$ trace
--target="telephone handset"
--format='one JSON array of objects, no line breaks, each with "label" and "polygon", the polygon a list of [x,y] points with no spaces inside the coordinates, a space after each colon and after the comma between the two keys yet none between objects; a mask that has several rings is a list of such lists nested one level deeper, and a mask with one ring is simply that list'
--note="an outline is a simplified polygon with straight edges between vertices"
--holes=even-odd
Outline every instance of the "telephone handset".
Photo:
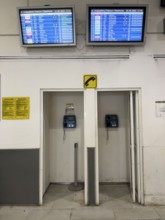
[{"label": "telephone handset", "polygon": [[85,82],[85,86],[88,86],[90,81],[93,81],[97,79],[95,77],[91,77]]}]

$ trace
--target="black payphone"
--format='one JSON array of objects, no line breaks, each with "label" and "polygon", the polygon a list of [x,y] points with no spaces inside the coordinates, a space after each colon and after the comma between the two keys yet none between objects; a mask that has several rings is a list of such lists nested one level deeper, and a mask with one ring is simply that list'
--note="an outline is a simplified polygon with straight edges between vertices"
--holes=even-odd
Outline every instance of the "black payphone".
[{"label": "black payphone", "polygon": [[74,104],[72,103],[67,103],[66,106],[65,111],[65,115],[63,117],[63,130],[64,132],[63,139],[64,141],[66,137],[65,130],[67,129],[71,129],[76,128],[77,124],[76,120],[76,116],[74,112]]},{"label": "black payphone", "polygon": [[114,115],[108,114],[106,115],[105,116],[105,127],[108,128],[118,128],[119,126],[118,115],[112,114]]},{"label": "black payphone", "polygon": [[64,115],[63,120],[63,128],[76,128],[76,116],[74,115]]}]

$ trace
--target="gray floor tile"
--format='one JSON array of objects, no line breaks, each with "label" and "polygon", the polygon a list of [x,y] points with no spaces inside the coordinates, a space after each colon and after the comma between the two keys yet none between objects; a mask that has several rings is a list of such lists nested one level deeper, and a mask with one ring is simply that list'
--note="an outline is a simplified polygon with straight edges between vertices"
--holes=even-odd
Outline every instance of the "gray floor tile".
[{"label": "gray floor tile", "polygon": [[100,188],[100,206],[106,208],[114,209],[125,208],[136,208],[140,206],[137,204],[132,203],[132,199],[129,190],[129,186],[126,184],[108,184],[102,185],[101,183]]},{"label": "gray floor tile", "polygon": [[84,190],[81,190],[81,191],[74,193],[74,201],[77,201],[81,203],[84,203]]},{"label": "gray floor tile", "polygon": [[[26,218],[26,220],[70,220],[71,211],[67,210],[62,210],[61,212],[61,210],[45,209],[32,209],[28,214]],[[15,220],[17,220],[16,218]]]},{"label": "gray floor tile", "polygon": [[29,209],[28,208],[24,208],[22,207],[18,209],[14,207],[4,207],[6,206],[0,208],[0,220],[25,220],[29,213]]},{"label": "gray floor tile", "polygon": [[100,205],[96,207],[92,206],[84,206],[84,191],[74,192],[69,191],[67,185],[52,184],[48,189],[44,197],[44,202],[43,206],[0,206],[0,220],[159,220],[165,220],[165,207],[156,206],[151,206],[147,207],[132,203],[132,201],[129,190],[129,186],[125,184],[121,185],[108,184],[100,186]]},{"label": "gray floor tile", "polygon": [[55,209],[72,209],[79,208],[83,206],[84,206],[84,198],[83,193],[84,191],[73,192],[68,190],[68,185],[55,184],[51,184],[47,191],[47,192],[44,197],[44,206],[46,206]]},{"label": "gray floor tile", "polygon": [[74,200],[63,199],[59,199],[55,201],[54,200],[52,208],[55,209],[74,209],[79,208],[83,206],[84,205],[79,203],[74,201]]},{"label": "gray floor tile", "polygon": [[155,206],[154,208],[157,213],[160,217],[161,220],[165,220],[165,206],[161,206],[159,207]]},{"label": "gray floor tile", "polygon": [[141,207],[141,205],[130,202],[125,201],[117,199],[114,200],[106,201],[100,203],[100,207],[107,208],[105,209],[110,209],[117,210],[121,208],[129,208],[129,209]]},{"label": "gray floor tile", "polygon": [[154,209],[146,207],[141,207],[143,208],[135,208],[129,209],[131,208],[124,209],[114,210],[114,212],[116,219],[125,220],[154,220],[152,219],[157,220],[161,219],[160,218],[156,211]]},{"label": "gray floor tile", "polygon": [[89,208],[85,208],[77,209],[72,211],[71,220],[114,220],[115,218],[114,214],[112,210],[104,209],[99,208],[101,207],[87,207]]}]

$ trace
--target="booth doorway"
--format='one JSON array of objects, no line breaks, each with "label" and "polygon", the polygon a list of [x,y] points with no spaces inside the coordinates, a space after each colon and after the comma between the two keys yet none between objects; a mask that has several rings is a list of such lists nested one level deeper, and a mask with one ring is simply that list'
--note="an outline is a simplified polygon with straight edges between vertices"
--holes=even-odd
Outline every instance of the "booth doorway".
[{"label": "booth doorway", "polygon": [[[126,199],[130,202],[137,202],[143,205],[143,183],[142,160],[142,151],[140,117],[140,97],[139,99],[140,90],[133,90],[129,91],[98,91],[98,150],[99,184],[99,196],[100,204],[114,199],[115,200]],[[105,120],[106,115],[116,115],[118,118],[118,126],[107,127]]]},{"label": "booth doorway", "polygon": [[[77,152],[78,159],[77,163],[78,165],[77,176],[78,182],[83,184],[84,180],[84,110],[84,99],[82,91],[57,91],[41,90],[41,138],[40,163],[40,203],[41,205],[46,202],[56,202],[57,207],[60,202],[64,196],[68,198],[68,202],[77,203],[84,203],[83,189],[79,192],[70,191],[68,188],[70,183],[74,183],[75,178],[74,167],[75,157],[74,159],[75,147],[76,143],[78,147]],[[64,115],[76,115],[76,128],[65,128],[63,123]]]}]

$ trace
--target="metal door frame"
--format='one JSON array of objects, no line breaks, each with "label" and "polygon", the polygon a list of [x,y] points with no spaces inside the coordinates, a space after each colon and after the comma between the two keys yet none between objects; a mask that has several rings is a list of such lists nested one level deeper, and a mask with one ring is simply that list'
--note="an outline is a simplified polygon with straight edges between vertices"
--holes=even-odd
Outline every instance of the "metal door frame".
[{"label": "metal door frame", "polygon": [[[44,92],[76,92],[82,92],[84,96],[84,90],[82,89],[40,89],[40,141],[39,158],[39,205],[43,205],[43,171],[44,173],[43,166],[43,130],[44,122],[43,124],[44,103],[43,96]],[[86,175],[84,175],[84,184],[86,181]],[[86,186],[84,190],[85,192],[86,195]],[[85,162],[85,157],[84,159],[84,164]],[[85,167],[85,164],[84,165]]]},{"label": "metal door frame", "polygon": [[[137,168],[138,182],[137,197],[136,199],[135,184],[135,173],[134,171],[133,178],[133,185],[134,189],[133,198],[132,198],[134,203],[136,201],[140,204],[144,204],[144,184],[143,159],[143,153],[142,134],[142,118],[141,99],[141,88],[116,88],[112,89],[98,89],[96,90],[97,96],[97,101],[98,99],[98,92],[129,92],[132,104],[130,104],[130,119],[133,118],[133,92],[135,95],[135,100],[136,104],[135,109],[136,107],[136,113],[135,117],[137,122],[136,131],[136,135],[138,136],[137,151],[137,162],[136,164]],[[97,204],[99,204],[99,176],[98,174],[96,182],[97,190],[96,192]],[[134,122],[132,119],[131,126],[131,131],[130,131],[132,143],[134,142],[134,131],[133,133],[134,126]],[[132,145],[132,154],[133,160],[131,166],[133,166],[135,171],[135,156],[134,145]],[[99,160],[99,156],[97,152],[96,164],[97,170],[99,166],[98,162]],[[98,153],[98,134],[96,142],[97,144],[96,149]],[[98,119],[98,111],[97,113],[97,121]],[[98,133],[98,126],[97,128],[97,135]]]}]

